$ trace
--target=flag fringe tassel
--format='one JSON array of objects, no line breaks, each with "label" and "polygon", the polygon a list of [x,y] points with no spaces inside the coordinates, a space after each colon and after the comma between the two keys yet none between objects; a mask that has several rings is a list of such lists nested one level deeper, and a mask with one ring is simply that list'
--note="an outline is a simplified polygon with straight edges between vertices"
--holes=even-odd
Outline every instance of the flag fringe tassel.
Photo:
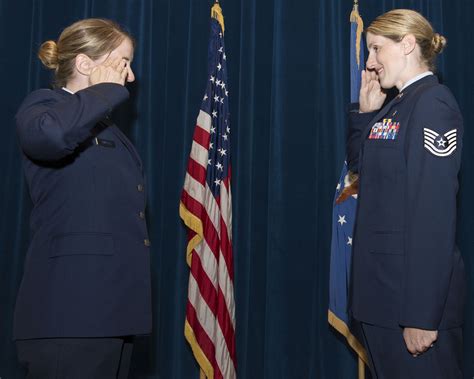
[{"label": "flag fringe tassel", "polygon": [[202,221],[196,216],[188,210],[184,204],[180,201],[179,209],[179,213],[181,218],[187,227],[196,233],[198,233],[188,242],[186,252],[186,260],[189,267],[191,267],[192,257],[192,252],[197,245],[202,241],[203,237],[203,228]]},{"label": "flag fringe tassel", "polygon": [[198,363],[200,367],[200,378],[214,379],[214,372],[213,368],[211,364],[203,352],[197,341],[193,329],[186,318],[185,325],[185,336],[193,352],[194,356]]},{"label": "flag fringe tassel", "polygon": [[356,2],[350,15],[350,22],[355,23],[357,23],[356,40],[356,59],[358,67],[360,67],[360,56],[361,42],[361,38],[364,27],[363,21],[359,13],[358,9],[358,5]]},{"label": "flag fringe tassel", "polygon": [[222,9],[219,4],[220,3],[215,3],[211,9],[211,17],[217,20],[221,26],[222,30],[223,34],[225,30],[223,11],[222,13]]},{"label": "flag fringe tassel", "polygon": [[[368,360],[367,354],[364,348],[357,339],[350,331],[347,325],[332,312],[333,311],[328,310],[328,320],[329,324],[337,330],[341,334],[345,337],[350,347],[355,351],[358,356],[367,366],[369,365]],[[359,371],[360,373],[360,366]]]}]

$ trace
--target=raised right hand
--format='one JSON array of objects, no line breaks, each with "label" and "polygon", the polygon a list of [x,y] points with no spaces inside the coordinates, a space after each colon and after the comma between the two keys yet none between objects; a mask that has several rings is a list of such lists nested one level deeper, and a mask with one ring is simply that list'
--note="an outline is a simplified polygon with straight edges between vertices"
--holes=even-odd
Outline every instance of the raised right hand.
[{"label": "raised right hand", "polygon": [[92,85],[102,83],[116,83],[124,86],[128,71],[127,66],[128,62],[122,58],[118,58],[114,59],[108,58],[107,60],[93,68],[89,77],[89,84]]},{"label": "raised right hand", "polygon": [[382,106],[387,96],[382,90],[379,82],[377,73],[375,71],[363,70],[361,74],[361,85],[359,97],[359,110],[364,113],[371,112],[379,110]]}]

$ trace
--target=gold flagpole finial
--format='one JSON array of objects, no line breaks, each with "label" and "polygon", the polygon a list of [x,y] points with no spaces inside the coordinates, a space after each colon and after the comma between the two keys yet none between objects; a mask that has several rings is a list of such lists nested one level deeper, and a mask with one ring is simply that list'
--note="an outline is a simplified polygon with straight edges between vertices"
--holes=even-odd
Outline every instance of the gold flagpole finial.
[{"label": "gold flagpole finial", "polygon": [[[353,23],[352,18],[356,15],[358,16],[359,14],[359,0],[354,0],[354,6],[352,7],[351,20]],[[354,16],[353,15],[354,13]]]},{"label": "gold flagpole finial", "polygon": [[220,24],[222,29],[222,33],[224,33],[225,27],[224,22],[224,18],[223,14],[222,9],[219,4],[219,2],[220,1],[216,0],[215,3],[211,9],[211,17],[216,19],[219,23]]}]

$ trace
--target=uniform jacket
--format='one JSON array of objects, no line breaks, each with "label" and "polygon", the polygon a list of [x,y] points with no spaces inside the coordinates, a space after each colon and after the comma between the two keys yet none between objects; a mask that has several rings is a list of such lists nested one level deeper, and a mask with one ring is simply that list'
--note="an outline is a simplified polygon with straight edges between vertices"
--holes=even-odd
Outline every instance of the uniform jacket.
[{"label": "uniform jacket", "polygon": [[14,318],[14,339],[61,337],[92,337],[146,334],[151,331],[151,300],[149,244],[145,219],[145,191],[141,160],[131,142],[107,117],[113,108],[128,98],[129,94],[126,88],[117,84],[102,83],[71,94],[63,90],[39,90],[32,93],[25,99],[16,116],[18,137],[23,154],[24,170],[33,205],[30,222],[31,239],[25,262],[24,273],[17,299]]},{"label": "uniform jacket", "polygon": [[[410,85],[380,111],[369,114],[350,113],[348,148],[349,168],[360,173],[360,181],[353,251],[351,298],[351,310],[354,317],[360,321],[386,327],[413,327],[431,330],[437,330],[460,326],[463,321],[463,311],[465,292],[465,280],[463,260],[455,243],[456,223],[456,196],[458,189],[458,173],[460,168],[463,130],[463,121],[457,104],[450,91],[432,75],[421,79]],[[377,127],[387,123],[399,128],[395,138],[368,138],[377,136]]]}]

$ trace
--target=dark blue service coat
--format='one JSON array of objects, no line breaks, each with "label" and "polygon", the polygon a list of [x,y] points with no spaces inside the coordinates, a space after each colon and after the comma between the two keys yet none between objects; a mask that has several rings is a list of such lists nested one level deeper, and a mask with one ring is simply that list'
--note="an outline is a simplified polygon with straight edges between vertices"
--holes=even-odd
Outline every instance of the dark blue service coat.
[{"label": "dark blue service coat", "polygon": [[107,117],[113,108],[128,98],[129,94],[126,88],[117,84],[102,83],[71,94],[63,90],[39,90],[32,93],[25,99],[17,114],[17,130],[23,155],[24,170],[33,205],[31,217],[31,240],[24,267],[24,274],[18,294],[14,318],[14,339],[60,337],[96,337],[146,334],[151,332],[151,297],[149,244],[145,219],[145,191],[141,160],[131,142]]},{"label": "dark blue service coat", "polygon": [[[380,111],[369,114],[350,113],[348,148],[349,167],[360,174],[359,192],[353,251],[351,297],[351,312],[357,320],[376,325],[393,328],[408,327],[436,330],[460,326],[463,321],[463,311],[465,295],[465,278],[463,260],[455,243],[456,225],[456,197],[458,189],[458,173],[460,168],[463,130],[463,122],[457,103],[449,90],[438,82],[436,76],[428,76],[410,85]],[[377,132],[384,123],[397,124],[398,131],[393,140],[393,134],[388,134],[388,138],[377,138]]]}]

